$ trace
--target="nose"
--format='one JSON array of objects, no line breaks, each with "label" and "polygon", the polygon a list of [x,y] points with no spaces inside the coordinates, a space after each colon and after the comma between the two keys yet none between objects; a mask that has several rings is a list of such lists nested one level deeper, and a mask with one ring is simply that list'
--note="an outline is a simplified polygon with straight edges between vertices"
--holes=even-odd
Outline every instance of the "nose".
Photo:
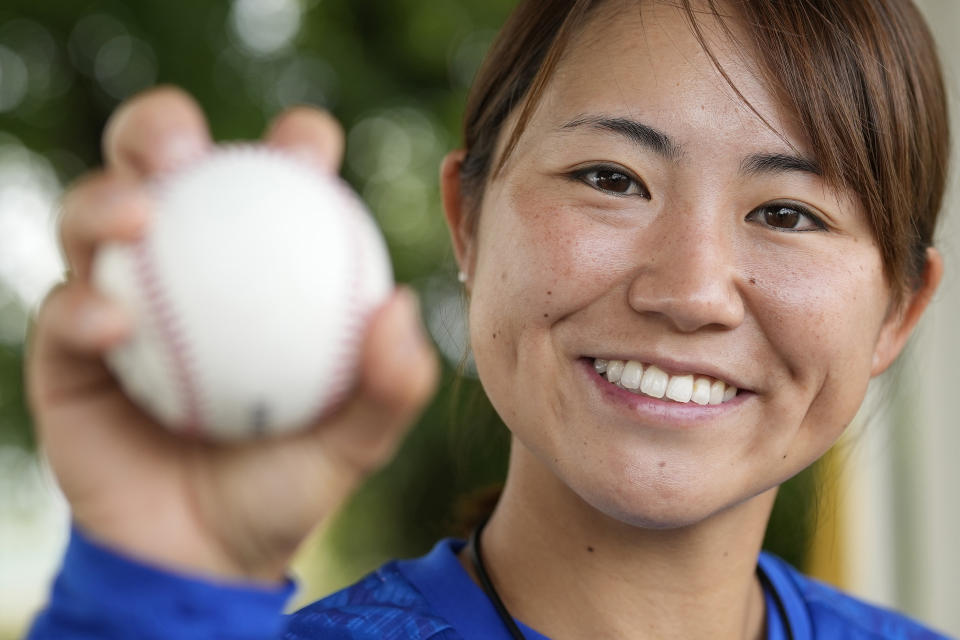
[{"label": "nose", "polygon": [[738,326],[744,319],[744,302],[737,284],[737,268],[731,228],[723,223],[723,215],[712,215],[708,212],[691,213],[689,208],[661,214],[639,233],[637,247],[637,266],[628,290],[629,304],[638,313],[662,318],[681,332],[689,333],[709,327],[729,329]]}]

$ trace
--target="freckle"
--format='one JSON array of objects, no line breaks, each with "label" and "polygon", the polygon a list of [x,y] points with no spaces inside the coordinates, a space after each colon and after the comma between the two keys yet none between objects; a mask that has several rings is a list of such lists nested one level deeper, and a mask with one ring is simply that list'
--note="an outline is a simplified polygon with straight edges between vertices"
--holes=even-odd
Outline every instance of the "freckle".
[{"label": "freckle", "polygon": [[782,459],[786,460],[784,459],[787,459],[787,455],[785,453],[782,458]]},{"label": "freckle", "polygon": [[547,295],[552,295],[552,291],[550,290],[548,290],[547,293]]},{"label": "freckle", "polygon": [[666,462],[664,461],[660,461],[658,465],[661,469],[662,468],[666,466]]},{"label": "freckle", "polygon": [[595,552],[594,551],[594,547],[590,546],[587,546],[587,551],[591,553]]},{"label": "freckle", "polygon": [[545,318],[549,318],[549,314],[548,313],[544,313],[543,316]]},{"label": "freckle", "polygon": [[723,554],[723,557],[728,557],[729,553],[730,552],[725,551]]},{"label": "freckle", "polygon": [[496,333],[493,333],[492,336],[493,339],[496,339],[497,335],[496,337]]},{"label": "freckle", "polygon": [[504,281],[507,279],[507,273],[505,270],[501,275],[501,280]]},{"label": "freckle", "polygon": [[751,277],[749,280],[750,284],[755,285],[757,284],[756,278]]}]

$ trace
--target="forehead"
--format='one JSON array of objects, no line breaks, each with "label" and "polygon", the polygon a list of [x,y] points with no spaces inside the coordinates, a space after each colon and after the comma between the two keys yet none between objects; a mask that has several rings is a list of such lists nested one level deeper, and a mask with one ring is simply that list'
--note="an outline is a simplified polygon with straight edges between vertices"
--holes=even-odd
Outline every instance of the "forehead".
[{"label": "forehead", "polygon": [[722,23],[711,12],[697,9],[695,14],[702,44],[683,10],[673,3],[609,0],[596,7],[568,44],[542,98],[540,118],[531,124],[554,127],[574,115],[599,113],[637,118],[668,133],[684,148],[707,137],[715,143],[726,144],[752,142],[762,146],[805,151],[810,147],[792,112],[782,104],[762,79],[758,64],[748,44],[750,36],[734,16],[728,15]]}]

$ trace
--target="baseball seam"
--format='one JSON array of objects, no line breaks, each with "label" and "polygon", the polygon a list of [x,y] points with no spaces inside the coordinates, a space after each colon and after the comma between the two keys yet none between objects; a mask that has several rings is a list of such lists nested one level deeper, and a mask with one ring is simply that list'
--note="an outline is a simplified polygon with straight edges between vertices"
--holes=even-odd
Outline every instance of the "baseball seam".
[{"label": "baseball seam", "polygon": [[[333,207],[344,222],[351,251],[348,255],[354,257],[353,264],[349,270],[348,296],[340,313],[349,320],[343,325],[344,335],[329,356],[336,366],[331,370],[329,380],[323,385],[314,414],[320,420],[337,410],[354,387],[364,332],[373,310],[364,305],[365,291],[362,287],[366,280],[370,247],[362,241],[361,216],[367,216],[361,201],[339,176],[331,176],[334,187],[349,206]],[[184,419],[181,431],[190,436],[205,436],[205,430],[202,391],[198,383],[188,335],[180,325],[178,316],[158,271],[154,253],[145,238],[137,242],[134,248],[136,272],[149,314],[153,319],[168,359],[169,371],[179,395]],[[281,156],[285,161],[291,160],[289,156],[278,151],[258,149],[242,144],[234,144],[220,151],[227,153],[262,153]],[[312,171],[298,162],[302,170]]]},{"label": "baseball seam", "polygon": [[184,424],[185,432],[192,436],[202,435],[201,406],[200,394],[194,379],[186,334],[181,329],[177,322],[177,316],[168,300],[156,269],[147,239],[143,237],[134,247],[136,271],[152,317],[158,329],[161,341],[166,345],[166,350],[172,361],[172,373],[176,386],[179,390],[184,412]]},{"label": "baseball seam", "polygon": [[352,390],[355,381],[359,362],[363,358],[359,351],[362,344],[363,330],[367,327],[371,309],[362,308],[361,286],[365,281],[367,263],[365,246],[361,241],[358,216],[367,215],[359,205],[358,199],[338,177],[334,176],[336,187],[351,207],[341,209],[339,213],[345,219],[352,251],[350,255],[359,257],[354,263],[356,268],[350,270],[352,277],[349,284],[349,297],[346,303],[346,317],[352,321],[345,327],[346,335],[340,344],[340,351],[332,356],[338,365],[331,373],[334,384],[324,389],[319,406],[315,413],[322,418],[336,411]]}]

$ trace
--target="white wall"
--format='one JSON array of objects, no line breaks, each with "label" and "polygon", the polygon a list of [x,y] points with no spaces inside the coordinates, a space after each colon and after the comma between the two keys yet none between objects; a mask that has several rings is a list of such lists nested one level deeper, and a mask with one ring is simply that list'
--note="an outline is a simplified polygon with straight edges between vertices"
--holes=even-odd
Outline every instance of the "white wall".
[{"label": "white wall", "polygon": [[[960,405],[960,203],[960,156],[955,143],[949,191],[936,244],[946,259],[946,275],[936,298],[897,373],[871,390],[891,409],[873,418],[854,438],[850,462],[856,470],[847,476],[846,537],[848,589],[868,598],[897,607],[946,632],[960,637]],[[929,21],[940,46],[950,91],[954,139],[960,139],[960,0],[916,0]]]}]

